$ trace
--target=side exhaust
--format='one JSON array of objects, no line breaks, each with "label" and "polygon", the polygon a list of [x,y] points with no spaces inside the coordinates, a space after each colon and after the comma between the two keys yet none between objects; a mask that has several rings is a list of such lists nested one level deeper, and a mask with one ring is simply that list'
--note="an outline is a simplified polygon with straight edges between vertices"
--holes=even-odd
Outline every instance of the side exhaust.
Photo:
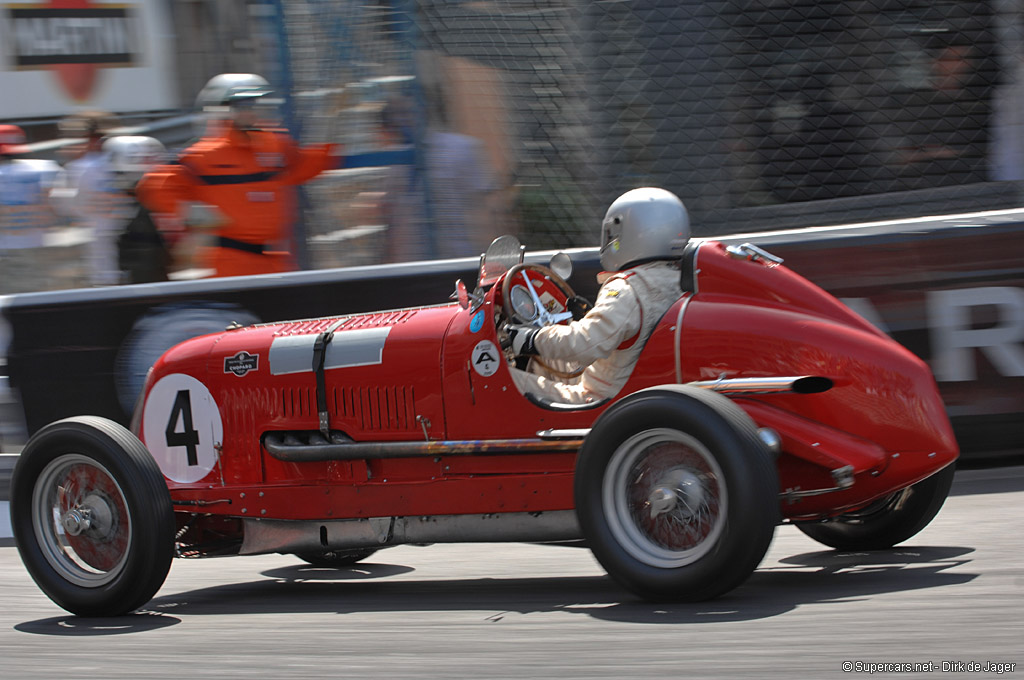
[{"label": "side exhaust", "polygon": [[814,394],[826,392],[834,386],[833,380],[829,378],[820,376],[791,376],[789,377],[769,377],[725,379],[691,382],[690,385],[711,390],[729,395],[786,393],[805,394]]}]

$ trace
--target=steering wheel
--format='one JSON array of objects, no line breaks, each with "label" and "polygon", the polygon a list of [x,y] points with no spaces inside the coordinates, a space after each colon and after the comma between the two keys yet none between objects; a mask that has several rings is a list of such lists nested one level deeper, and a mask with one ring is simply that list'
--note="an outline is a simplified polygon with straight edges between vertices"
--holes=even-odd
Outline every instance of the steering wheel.
[{"label": "steering wheel", "polygon": [[[538,293],[536,283],[530,279],[528,272],[532,271],[544,277],[553,284],[564,297],[561,301],[563,307],[576,294],[564,279],[547,267],[538,264],[525,263],[516,265],[510,269],[504,278],[501,289],[503,310],[506,318],[513,323],[542,327],[559,323],[573,317],[569,311],[550,313],[542,302]],[[517,276],[521,279],[529,296],[536,313],[532,318],[526,318],[516,310],[512,300],[513,285]]]},{"label": "steering wheel", "polygon": [[[530,279],[528,272],[532,271],[544,277],[565,297],[561,301],[564,309],[569,300],[575,296],[575,292],[564,279],[549,268],[538,264],[522,263],[511,268],[504,278],[501,289],[503,313],[508,323],[512,323],[545,327],[573,319],[571,311],[552,313],[543,304],[537,291],[537,285]],[[518,276],[530,297],[535,313],[532,318],[526,318],[517,311],[512,299],[514,281]],[[572,379],[582,374],[586,367],[585,365],[573,370],[565,371],[545,363],[540,357],[533,356],[532,360],[536,362],[548,372],[561,379]]]}]

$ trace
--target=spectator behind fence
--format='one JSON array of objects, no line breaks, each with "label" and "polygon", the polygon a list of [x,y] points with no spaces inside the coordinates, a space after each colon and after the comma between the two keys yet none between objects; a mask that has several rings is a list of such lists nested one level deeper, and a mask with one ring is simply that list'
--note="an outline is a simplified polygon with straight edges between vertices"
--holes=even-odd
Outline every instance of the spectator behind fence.
[{"label": "spectator behind fence", "polygon": [[[489,193],[497,188],[494,171],[489,165],[482,143],[474,137],[447,130],[447,117],[440,93],[434,93],[434,126],[425,132],[419,146],[421,160],[413,167],[397,165],[390,168],[384,208],[388,224],[386,256],[390,262],[474,256],[480,251],[474,220]],[[388,102],[382,113],[382,134],[387,144],[414,144],[415,115],[408,100],[397,98]]]},{"label": "spectator behind fence", "polygon": [[103,149],[110,159],[111,184],[116,200],[112,215],[117,229],[118,264],[126,283],[148,283],[168,280],[171,263],[171,255],[167,241],[157,228],[148,210],[139,203],[135,195],[136,186],[144,174],[165,160],[166,150],[158,140],[144,136],[118,136],[109,138],[103,143]]},{"label": "spectator behind fence", "polygon": [[443,259],[478,255],[480,251],[476,232],[480,225],[475,225],[473,216],[477,214],[487,195],[496,189],[494,173],[488,164],[481,142],[474,137],[445,130],[431,130],[426,134],[426,154],[437,255]]},{"label": "spectator behind fence", "polygon": [[48,265],[45,254],[45,236],[55,219],[48,201],[48,192],[60,168],[53,161],[17,158],[27,152],[25,145],[26,137],[22,129],[14,125],[0,125],[0,294],[31,292],[52,288],[52,278],[48,276]]},{"label": "spectator behind fence", "polygon": [[[432,254],[431,234],[427,227],[427,214],[422,174],[417,165],[407,166],[398,165],[388,168],[384,189],[382,208],[387,228],[385,242],[385,262],[419,261],[429,259]],[[415,140],[415,118],[409,102],[404,98],[397,97],[388,101],[381,112],[380,131],[383,144],[387,147],[413,145]]]},{"label": "spectator behind fence", "polygon": [[297,186],[335,166],[338,160],[331,145],[299,147],[284,130],[276,129],[276,113],[266,80],[256,74],[222,74],[210,80],[197,101],[212,118],[202,138],[180,155],[176,163],[160,166],[145,175],[136,190],[140,202],[149,209],[162,230],[183,230],[183,205],[197,201],[215,207],[220,217],[213,227],[216,240],[202,255],[205,266],[212,268],[216,277],[284,272],[295,268],[289,241],[297,213]]},{"label": "spectator behind fence", "polygon": [[83,139],[83,144],[70,147],[72,158],[66,162],[50,194],[55,210],[74,225],[87,230],[89,241],[87,249],[90,284],[97,286],[116,285],[123,281],[117,258],[117,224],[111,212],[115,201],[110,184],[111,172],[108,155],[102,149],[103,139],[114,128],[114,119],[105,112],[86,112],[70,116],[61,122],[61,134],[69,139]]}]

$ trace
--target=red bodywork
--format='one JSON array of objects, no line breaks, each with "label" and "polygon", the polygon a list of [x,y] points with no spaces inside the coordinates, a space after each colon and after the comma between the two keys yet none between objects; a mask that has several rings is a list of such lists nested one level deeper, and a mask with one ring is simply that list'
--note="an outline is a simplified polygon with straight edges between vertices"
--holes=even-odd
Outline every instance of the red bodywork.
[{"label": "red bodywork", "polygon": [[[167,475],[172,457],[195,459],[189,446],[213,436],[217,461],[200,480],[167,482],[181,522],[221,522],[220,532],[232,532],[227,517],[308,520],[533,512],[573,509],[573,469],[580,436],[543,437],[544,430],[587,430],[607,407],[562,413],[534,405],[515,389],[501,351],[494,317],[501,306],[500,285],[494,285],[478,310],[456,304],[243,328],[188,341],[167,352],[151,371],[136,429]],[[650,386],[729,378],[820,376],[833,380],[833,388],[818,394],[746,394],[732,397],[760,427],[776,430],[783,442],[778,461],[781,515],[797,520],[829,517],[854,509],[923,479],[953,462],[959,452],[929,367],[822,290],[785,268],[763,259],[732,256],[721,243],[702,242],[693,261],[695,291],[685,293],[658,323],[620,397]],[[357,345],[363,348],[323,372],[329,428],[359,443],[410,443],[416,456],[291,462],[272,456],[262,441],[266,433],[319,431],[314,338],[333,329],[332,345],[339,353]],[[180,403],[151,398],[154,386],[171,374],[190,376],[206,386],[213,401],[200,406],[194,393],[188,415]],[[849,488],[838,489],[836,472],[844,469]],[[212,408],[219,414],[221,433],[209,424]],[[486,341],[498,352],[496,364],[489,364]]]}]

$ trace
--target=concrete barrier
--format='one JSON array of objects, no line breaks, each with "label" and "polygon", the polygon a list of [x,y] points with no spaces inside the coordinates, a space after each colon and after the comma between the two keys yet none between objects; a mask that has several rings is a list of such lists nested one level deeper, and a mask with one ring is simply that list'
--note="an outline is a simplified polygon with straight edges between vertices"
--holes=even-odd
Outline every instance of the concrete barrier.
[{"label": "concrete barrier", "polygon": [[17,459],[17,454],[0,454],[0,501],[9,501],[9,488],[12,472]]},{"label": "concrete barrier", "polygon": [[9,505],[8,501],[0,501],[0,547],[9,547],[14,545],[9,513]]},{"label": "concrete barrier", "polygon": [[13,538],[9,510],[9,493],[11,473],[17,460],[17,454],[0,454],[0,547],[8,547],[13,546]]}]

